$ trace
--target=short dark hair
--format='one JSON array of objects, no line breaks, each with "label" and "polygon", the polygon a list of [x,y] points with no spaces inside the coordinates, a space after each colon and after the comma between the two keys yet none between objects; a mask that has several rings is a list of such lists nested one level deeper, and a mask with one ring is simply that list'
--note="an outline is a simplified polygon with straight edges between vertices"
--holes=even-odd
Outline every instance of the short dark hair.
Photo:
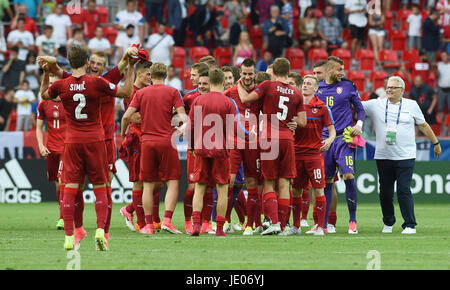
[{"label": "short dark hair", "polygon": [[200,62],[198,63],[194,63],[196,64],[192,65],[191,69],[195,69],[200,75],[203,71],[207,71],[209,70],[209,66],[205,63],[204,62]]},{"label": "short dark hair", "polygon": [[299,73],[294,72],[290,72],[292,73],[289,73],[288,77],[293,78],[295,82],[296,86],[301,86],[302,82],[303,82],[303,78],[302,77]]},{"label": "short dark hair", "polygon": [[72,68],[75,69],[82,67],[86,64],[89,57],[88,50],[82,46],[72,46],[68,52],[68,56],[69,62]]},{"label": "short dark hair", "polygon": [[241,66],[249,67],[253,67],[256,68],[256,64],[254,60],[250,58],[246,58],[241,64]]},{"label": "short dark hair", "polygon": [[10,92],[10,91],[14,91],[16,90],[12,87],[6,87],[4,93],[6,94]]},{"label": "short dark hair", "polygon": [[313,66],[313,68],[322,67],[322,66],[326,65],[327,62],[323,60],[320,60],[316,62]]},{"label": "short dark hair", "polygon": [[233,71],[231,67],[229,66],[228,66],[225,65],[221,67],[222,72],[229,72],[233,73]]},{"label": "short dark hair", "polygon": [[225,79],[223,71],[222,71],[219,69],[209,70],[209,77],[210,85],[220,85],[224,83],[224,79]]},{"label": "short dark hair", "polygon": [[335,56],[329,56],[327,60],[327,65],[330,62],[334,62],[340,64],[340,65],[344,65],[344,61],[340,58]]},{"label": "short dark hair", "polygon": [[269,80],[271,80],[271,76],[267,73],[262,71],[260,72],[258,72],[255,79],[255,83],[258,85],[264,81]]},{"label": "short dark hair", "polygon": [[279,76],[286,76],[289,74],[290,68],[290,61],[285,58],[279,57],[281,58],[276,58],[273,64],[273,71],[274,75]]},{"label": "short dark hair", "polygon": [[217,67],[217,63],[214,57],[210,55],[206,56],[205,56],[201,58],[200,58],[199,62],[201,62],[205,63],[209,66],[213,66]]},{"label": "short dark hair", "polygon": [[136,71],[142,71],[148,69],[150,69],[152,65],[152,62],[150,61],[145,61],[141,62],[138,62],[136,66]]},{"label": "short dark hair", "polygon": [[201,70],[203,71],[199,72],[199,77],[209,77],[209,71],[211,70]]}]

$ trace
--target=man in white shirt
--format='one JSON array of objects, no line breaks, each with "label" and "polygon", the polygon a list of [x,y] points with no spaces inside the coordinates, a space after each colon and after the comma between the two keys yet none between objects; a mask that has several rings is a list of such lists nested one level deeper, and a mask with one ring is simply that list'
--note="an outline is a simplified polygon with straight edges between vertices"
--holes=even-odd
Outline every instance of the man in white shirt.
[{"label": "man in white shirt", "polygon": [[172,65],[171,64],[168,68],[167,78],[165,80],[165,85],[175,88],[180,91],[184,90],[183,89],[181,80],[176,76],[176,70],[174,66]]},{"label": "man in white shirt", "polygon": [[108,39],[104,38],[103,35],[103,29],[101,26],[97,26],[95,30],[95,37],[89,40],[88,45],[88,49],[91,54],[96,52],[97,51],[103,51],[108,56],[112,54],[111,45]]},{"label": "man in white shirt", "polygon": [[415,125],[419,125],[419,130],[434,143],[434,154],[438,159],[442,151],[439,142],[430,126],[426,121],[416,101],[403,98],[405,83],[400,77],[394,76],[389,78],[386,89],[387,99],[375,99],[362,102],[366,114],[372,118],[376,134],[376,143],[375,156],[379,177],[380,191],[379,195],[384,224],[383,233],[392,233],[392,229],[395,222],[393,198],[394,192],[394,183],[397,182],[397,196],[402,216],[404,220],[402,234],[416,234],[416,221],[414,213],[414,200],[410,189],[416,156]]},{"label": "man in white shirt", "polygon": [[174,53],[174,45],[175,43],[171,35],[165,33],[166,27],[164,22],[162,22],[157,25],[157,33],[151,34],[145,46],[149,53],[151,61],[154,63],[158,62],[162,62],[167,66],[171,65],[173,59]]},{"label": "man in white shirt", "polygon": [[64,13],[64,4],[60,3],[56,5],[53,15],[51,14],[46,18],[45,23],[47,25],[51,25],[53,28],[53,37],[58,40],[58,41],[61,46],[65,46],[67,43],[67,39],[72,38],[72,28],[71,30],[72,23],[69,16]]},{"label": "man in white shirt", "polygon": [[45,25],[44,30],[44,34],[40,35],[36,38],[36,42],[35,44],[38,50],[38,56],[47,55],[56,55],[56,51],[59,47],[59,43],[58,42],[53,36],[53,27],[49,25]]},{"label": "man in white shirt", "polygon": [[367,0],[346,0],[344,11],[348,16],[348,22],[351,33],[352,39],[351,50],[352,56],[354,59],[356,51],[360,49],[363,41],[365,37],[365,31],[368,21],[366,16]]},{"label": "man in white shirt", "polygon": [[14,101],[17,105],[17,120],[16,131],[29,131],[31,128],[31,116],[30,118],[32,105],[36,100],[36,95],[30,90],[28,80],[23,80],[21,87],[16,93],[14,97]]},{"label": "man in white shirt", "polygon": [[418,49],[420,49],[421,45],[421,34],[422,20],[422,16],[420,12],[420,9],[418,4],[413,4],[412,9],[413,13],[409,15],[406,21],[407,21],[408,27],[408,40],[409,48]]},{"label": "man in white shirt", "polygon": [[[118,34],[118,35],[115,42],[115,46],[117,47],[116,60],[119,60],[122,56],[127,48],[134,44],[139,44],[140,40],[138,36],[134,35],[134,31],[135,29],[134,25],[130,24],[126,27],[125,34]],[[118,63],[118,61],[115,62]]]},{"label": "man in white shirt", "polygon": [[137,6],[136,0],[126,0],[126,9],[118,12],[114,21],[114,28],[119,31],[118,36],[124,35],[128,25],[132,24],[135,30],[133,36],[139,38],[139,43],[144,43],[144,25],[145,21],[141,13],[136,10]]},{"label": "man in white shirt", "polygon": [[441,136],[448,136],[450,132],[449,128],[445,126],[445,113],[444,115],[445,105],[446,105],[450,112],[450,64],[449,53],[446,51],[441,51],[441,61],[437,65],[438,90],[438,115],[441,121]]},{"label": "man in white shirt", "polygon": [[17,22],[17,29],[12,31],[8,34],[7,41],[7,45],[10,49],[14,46],[19,46],[19,52],[18,59],[25,61],[29,50],[34,48],[34,37],[30,32],[25,30],[25,18],[19,18]]}]

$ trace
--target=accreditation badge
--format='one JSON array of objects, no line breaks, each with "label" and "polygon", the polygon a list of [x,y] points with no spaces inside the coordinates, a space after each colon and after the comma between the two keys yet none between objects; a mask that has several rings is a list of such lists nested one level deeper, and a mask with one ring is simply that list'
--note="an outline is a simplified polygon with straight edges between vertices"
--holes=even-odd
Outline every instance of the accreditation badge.
[{"label": "accreditation badge", "polygon": [[396,127],[387,127],[385,133],[385,141],[387,145],[396,145],[396,141],[397,129]]}]

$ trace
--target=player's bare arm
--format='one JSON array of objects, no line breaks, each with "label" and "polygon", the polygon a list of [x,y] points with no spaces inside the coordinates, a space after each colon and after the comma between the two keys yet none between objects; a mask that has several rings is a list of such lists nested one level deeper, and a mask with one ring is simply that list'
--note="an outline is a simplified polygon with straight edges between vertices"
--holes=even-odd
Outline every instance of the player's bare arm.
[{"label": "player's bare arm", "polygon": [[442,149],[437,138],[429,124],[426,122],[418,126],[420,131],[434,144],[437,144],[435,145],[434,146],[434,156],[437,158],[439,158],[442,152]]},{"label": "player's bare arm", "polygon": [[119,69],[120,73],[124,73],[126,71],[125,70],[129,64],[130,63],[134,64],[138,59],[138,49],[135,47],[129,47],[124,54],[122,58],[118,64],[118,71]]},{"label": "player's bare arm", "polygon": [[298,126],[302,128],[306,126],[307,122],[307,120],[306,111],[302,111],[297,113],[297,118],[295,120]]},{"label": "player's bare arm", "polygon": [[128,126],[131,119],[131,116],[136,112],[136,108],[129,106],[127,110],[124,114],[122,118],[121,125],[121,137],[124,138],[127,131]]},{"label": "player's bare arm", "polygon": [[38,144],[40,154],[44,157],[48,156],[51,152],[44,146],[43,138],[44,139],[43,129],[44,125],[44,120],[37,119],[36,124],[36,137]]},{"label": "player's bare arm", "polygon": [[248,93],[240,82],[238,82],[238,86],[237,84],[239,96],[244,104],[253,102],[259,99],[259,97],[257,93],[255,92]]},{"label": "player's bare arm", "polygon": [[172,125],[174,125],[176,129],[178,137],[179,136],[183,136],[185,133],[188,116],[187,115],[184,107],[180,107],[175,110],[176,111],[176,115],[174,116]]},{"label": "player's bare arm", "polygon": [[39,56],[37,59],[37,61],[39,65],[43,70],[48,69],[49,72],[54,75],[58,77],[58,78],[62,78],[63,76],[63,69],[59,67],[57,63],[56,62],[56,58],[52,56]]},{"label": "player's bare arm", "polygon": [[134,77],[134,65],[130,62],[129,61],[127,75],[126,77],[124,86],[122,88],[118,88],[116,95],[116,97],[121,98],[130,98],[132,94],[133,89]]},{"label": "player's bare arm", "polygon": [[51,98],[48,92],[49,86],[49,79],[50,75],[49,71],[44,69],[44,72],[42,76],[41,87],[40,91],[42,99],[45,100],[50,100]]},{"label": "player's bare arm", "polygon": [[327,128],[329,133],[329,137],[326,139],[322,141],[323,146],[319,149],[323,152],[328,151],[331,145],[334,141],[336,137],[336,131],[334,125],[328,125]]}]

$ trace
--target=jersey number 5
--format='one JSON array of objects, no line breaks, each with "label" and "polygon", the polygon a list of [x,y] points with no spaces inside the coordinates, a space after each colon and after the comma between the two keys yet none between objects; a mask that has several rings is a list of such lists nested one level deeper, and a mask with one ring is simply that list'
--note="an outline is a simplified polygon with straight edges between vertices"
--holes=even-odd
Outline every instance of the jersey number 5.
[{"label": "jersey number 5", "polygon": [[284,104],[287,102],[289,102],[289,98],[288,97],[280,96],[279,103],[279,108],[283,110],[282,112],[277,112],[277,116],[279,120],[284,121],[282,120],[286,120],[288,112],[288,107]]},{"label": "jersey number 5", "polygon": [[82,119],[86,119],[88,118],[87,114],[83,113],[81,113],[82,109],[86,106],[86,99],[84,95],[79,93],[78,93],[73,96],[73,100],[76,102],[80,102],[77,106],[75,110],[75,118],[79,120]]}]

